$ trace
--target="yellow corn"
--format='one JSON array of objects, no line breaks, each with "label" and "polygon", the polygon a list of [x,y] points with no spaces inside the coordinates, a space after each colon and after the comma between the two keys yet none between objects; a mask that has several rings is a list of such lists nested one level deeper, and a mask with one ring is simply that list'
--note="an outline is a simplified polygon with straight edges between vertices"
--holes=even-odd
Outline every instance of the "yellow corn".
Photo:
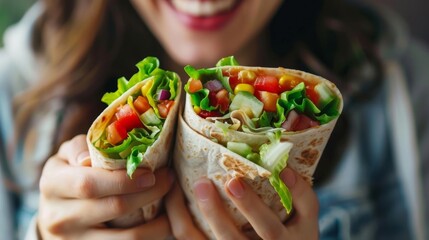
[{"label": "yellow corn", "polygon": [[150,79],[147,83],[142,86],[141,91],[143,96],[146,97],[148,92],[152,86],[153,84],[153,79]]},{"label": "yellow corn", "polygon": [[196,114],[200,114],[201,110],[201,108],[197,106],[194,106],[193,108]]},{"label": "yellow corn", "polygon": [[279,85],[284,86],[289,86],[294,87],[299,84],[300,80],[299,77],[291,75],[284,75],[280,77],[279,81]]},{"label": "yellow corn", "polygon": [[254,82],[255,78],[256,78],[256,74],[252,71],[248,70],[241,70],[238,74],[238,78],[240,81],[241,82]]},{"label": "yellow corn", "polygon": [[253,96],[254,92],[254,87],[252,85],[244,83],[241,83],[239,84],[235,87],[234,92],[236,94],[241,91],[245,91],[251,93]]}]

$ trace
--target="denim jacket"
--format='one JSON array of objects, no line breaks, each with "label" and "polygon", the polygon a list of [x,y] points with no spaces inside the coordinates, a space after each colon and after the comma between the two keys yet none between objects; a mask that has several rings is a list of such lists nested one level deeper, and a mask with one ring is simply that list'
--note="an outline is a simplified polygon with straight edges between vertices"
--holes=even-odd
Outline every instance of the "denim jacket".
[{"label": "denim jacket", "polygon": [[380,93],[374,100],[363,105],[350,106],[353,110],[351,119],[352,141],[347,150],[341,163],[337,168],[335,176],[326,184],[317,190],[320,203],[320,223],[321,239],[426,239],[428,226],[427,217],[428,190],[422,186],[428,184],[429,138],[429,130],[426,118],[429,114],[426,97],[429,87],[427,62],[429,58],[427,48],[419,42],[410,38],[405,27],[395,15],[385,9],[378,9],[386,21],[386,35],[391,37],[384,39],[382,51],[384,58],[385,80]]}]

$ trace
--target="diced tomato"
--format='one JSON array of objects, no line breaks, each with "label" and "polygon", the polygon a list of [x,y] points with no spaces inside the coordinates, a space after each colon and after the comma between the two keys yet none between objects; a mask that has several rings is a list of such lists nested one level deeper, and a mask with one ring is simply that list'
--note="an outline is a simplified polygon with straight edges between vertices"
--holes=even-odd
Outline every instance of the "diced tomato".
[{"label": "diced tomato", "polygon": [[201,111],[198,115],[203,118],[212,117],[220,117],[223,115],[218,111],[217,110],[211,111],[201,110]]},{"label": "diced tomato", "polygon": [[319,98],[319,94],[314,90],[314,86],[310,85],[306,85],[306,94],[309,99],[316,105],[318,104]]},{"label": "diced tomato", "polygon": [[115,121],[108,126],[106,130],[106,136],[107,140],[110,144],[115,145],[121,142],[125,139],[127,138],[127,130],[117,121]]},{"label": "diced tomato", "polygon": [[277,78],[273,76],[258,76],[256,79],[254,84],[255,90],[261,91],[265,91],[273,93],[277,93],[277,95],[281,91],[279,86],[279,82]]},{"label": "diced tomato", "polygon": [[211,91],[210,91],[208,96],[209,100],[210,106],[216,107],[218,103],[217,104],[217,100],[216,96],[217,92]]},{"label": "diced tomato", "polygon": [[229,83],[232,90],[234,90],[236,86],[240,83],[241,83],[239,79],[238,80],[238,76],[234,75],[236,76],[229,76]]},{"label": "diced tomato", "polygon": [[122,105],[117,108],[115,115],[116,119],[120,119],[129,115],[133,115],[131,114],[134,113],[133,109],[127,104],[123,105]]},{"label": "diced tomato", "polygon": [[276,106],[279,95],[275,93],[273,93],[266,91],[255,91],[255,95],[264,105],[264,110],[268,112],[277,112],[277,108]]},{"label": "diced tomato", "polygon": [[159,112],[159,113],[162,118],[166,118],[167,117],[170,110],[173,106],[174,104],[174,100],[163,100],[157,105]]},{"label": "diced tomato", "polygon": [[189,86],[189,90],[188,88],[189,93],[194,93],[202,89],[203,87],[202,82],[199,80],[195,79],[191,79],[188,86]]},{"label": "diced tomato", "polygon": [[315,126],[319,126],[320,125],[318,121],[313,120],[307,116],[306,116],[303,114],[299,114],[299,119],[297,123],[294,127],[293,131],[299,131],[307,129]]},{"label": "diced tomato", "polygon": [[223,89],[218,92],[217,92],[216,96],[216,100],[217,104],[218,105],[221,112],[225,112],[228,110],[230,102],[229,95],[228,91],[225,89]]},{"label": "diced tomato", "polygon": [[141,114],[145,112],[149,109],[151,108],[151,107],[146,97],[140,96],[138,96],[134,101],[134,107],[139,114]]},{"label": "diced tomato", "polygon": [[210,106],[217,107],[219,107],[220,111],[223,112],[227,111],[229,107],[230,102],[229,98],[229,94],[227,90],[225,89],[223,89],[217,92],[213,92],[211,91],[208,96],[209,98]]},{"label": "diced tomato", "polygon": [[121,106],[115,115],[117,119],[118,124],[119,124],[125,128],[127,132],[130,131],[135,128],[139,128],[143,127],[143,125],[137,113],[128,105]]}]

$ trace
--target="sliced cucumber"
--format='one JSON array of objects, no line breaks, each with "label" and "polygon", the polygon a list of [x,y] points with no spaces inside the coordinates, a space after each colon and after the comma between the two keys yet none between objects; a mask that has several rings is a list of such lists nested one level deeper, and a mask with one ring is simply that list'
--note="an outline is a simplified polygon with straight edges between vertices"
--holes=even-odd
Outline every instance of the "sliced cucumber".
[{"label": "sliced cucumber", "polygon": [[243,112],[249,113],[249,112],[254,116],[249,116],[250,118],[255,117],[255,118],[260,116],[262,112],[264,107],[263,103],[250,93],[248,92],[242,91],[237,93],[232,101],[230,105],[230,111],[239,110],[239,109],[245,111]]},{"label": "sliced cucumber", "polygon": [[314,89],[319,95],[319,99],[318,103],[314,103],[321,109],[322,109],[326,106],[333,100],[335,99],[335,95],[331,89],[324,83],[323,82],[318,84],[314,87]]},{"label": "sliced cucumber", "polygon": [[158,118],[156,114],[152,108],[151,108],[145,112],[144,113],[140,115],[140,119],[142,120],[145,125],[151,126],[158,125],[162,123],[160,119]]},{"label": "sliced cucumber", "polygon": [[233,142],[227,142],[227,148],[232,151],[246,158],[248,155],[252,153],[252,149],[249,145],[245,143]]}]

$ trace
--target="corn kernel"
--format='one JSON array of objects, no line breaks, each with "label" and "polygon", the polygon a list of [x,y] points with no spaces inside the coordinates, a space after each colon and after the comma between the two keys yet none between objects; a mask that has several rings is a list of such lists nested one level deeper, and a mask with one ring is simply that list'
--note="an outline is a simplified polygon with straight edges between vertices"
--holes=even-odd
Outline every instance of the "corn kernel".
[{"label": "corn kernel", "polygon": [[236,94],[241,91],[245,91],[251,93],[253,96],[254,92],[254,87],[252,85],[244,83],[241,83],[239,84],[235,87],[234,92]]},{"label": "corn kernel", "polygon": [[146,97],[148,92],[149,91],[153,84],[153,79],[150,79],[147,83],[143,85],[141,89],[142,95],[142,96]]},{"label": "corn kernel", "polygon": [[197,106],[194,106],[193,108],[196,114],[200,114],[201,110],[201,108]]},{"label": "corn kernel", "polygon": [[247,83],[252,83],[254,82],[256,78],[256,74],[252,71],[248,70],[241,70],[238,74],[238,79],[240,82]]},{"label": "corn kernel", "polygon": [[288,86],[292,88],[299,84],[300,80],[298,77],[291,75],[284,75],[280,77],[279,81],[279,85],[284,86],[284,87]]}]

